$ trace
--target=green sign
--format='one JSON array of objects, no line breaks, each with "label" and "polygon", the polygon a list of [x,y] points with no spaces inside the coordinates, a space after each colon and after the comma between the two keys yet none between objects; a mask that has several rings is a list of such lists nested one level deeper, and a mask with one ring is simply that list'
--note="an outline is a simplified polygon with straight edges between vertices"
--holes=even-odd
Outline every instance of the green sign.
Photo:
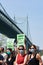
[{"label": "green sign", "polygon": [[7,48],[12,48],[10,49],[14,50],[14,39],[9,39],[8,37],[7,42]]},{"label": "green sign", "polygon": [[24,45],[25,35],[23,34],[18,34],[17,37],[17,47],[19,47],[21,45],[25,46]]}]

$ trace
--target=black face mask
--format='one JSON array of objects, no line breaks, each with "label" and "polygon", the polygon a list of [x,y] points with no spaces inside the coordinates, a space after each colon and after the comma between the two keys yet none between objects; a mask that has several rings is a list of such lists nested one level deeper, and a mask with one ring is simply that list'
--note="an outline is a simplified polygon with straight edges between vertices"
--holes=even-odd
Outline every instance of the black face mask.
[{"label": "black face mask", "polygon": [[29,51],[28,54],[32,54],[33,53]]}]

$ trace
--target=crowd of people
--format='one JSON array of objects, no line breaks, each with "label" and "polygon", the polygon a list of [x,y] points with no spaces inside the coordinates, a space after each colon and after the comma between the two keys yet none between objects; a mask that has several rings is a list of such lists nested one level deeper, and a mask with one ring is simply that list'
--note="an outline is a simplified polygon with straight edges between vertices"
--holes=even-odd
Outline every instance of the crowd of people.
[{"label": "crowd of people", "polygon": [[11,48],[6,49],[6,50],[5,52],[3,47],[0,47],[0,65],[43,65],[43,62],[41,58],[40,53],[37,52],[37,49],[35,45],[33,45],[28,49],[28,53],[26,49],[23,45],[20,45],[17,49],[16,51],[14,48],[13,52]]}]

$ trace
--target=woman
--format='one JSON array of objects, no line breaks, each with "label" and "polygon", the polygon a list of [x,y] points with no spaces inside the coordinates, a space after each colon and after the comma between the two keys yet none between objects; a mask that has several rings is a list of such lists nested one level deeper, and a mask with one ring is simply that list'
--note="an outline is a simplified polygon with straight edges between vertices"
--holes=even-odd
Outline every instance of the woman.
[{"label": "woman", "polygon": [[14,65],[26,65],[27,61],[27,55],[25,54],[25,50],[23,45],[20,45],[18,49],[19,49],[19,51],[16,57],[16,59],[14,63]]},{"label": "woman", "polygon": [[12,51],[9,58],[8,58],[6,63],[8,64],[6,65],[13,65],[13,63],[15,60],[15,53],[13,56],[13,51]]},{"label": "woman", "polygon": [[28,59],[28,65],[42,65],[42,62],[40,54],[36,52],[37,49],[35,45],[32,45],[30,49],[29,48]]}]

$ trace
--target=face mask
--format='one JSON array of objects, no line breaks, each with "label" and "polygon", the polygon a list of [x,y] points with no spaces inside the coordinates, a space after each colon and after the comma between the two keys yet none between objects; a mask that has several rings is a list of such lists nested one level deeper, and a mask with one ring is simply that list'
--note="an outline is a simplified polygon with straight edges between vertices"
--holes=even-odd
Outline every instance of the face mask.
[{"label": "face mask", "polygon": [[9,55],[12,53],[9,51],[6,53]]},{"label": "face mask", "polygon": [[24,55],[22,54],[24,54],[24,50],[19,50],[20,54]]},{"label": "face mask", "polygon": [[36,51],[34,49],[30,49],[30,52],[34,53]]}]

